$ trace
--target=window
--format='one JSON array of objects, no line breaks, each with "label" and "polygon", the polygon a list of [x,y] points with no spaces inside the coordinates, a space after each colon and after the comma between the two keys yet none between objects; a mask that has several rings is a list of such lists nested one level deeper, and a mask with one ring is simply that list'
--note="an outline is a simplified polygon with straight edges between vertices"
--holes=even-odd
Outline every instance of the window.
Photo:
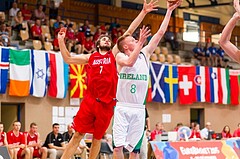
[{"label": "window", "polygon": [[192,21],[184,21],[184,29],[185,27],[183,34],[183,40],[186,41],[194,42],[198,42],[200,38],[199,33],[199,26],[198,22]]}]

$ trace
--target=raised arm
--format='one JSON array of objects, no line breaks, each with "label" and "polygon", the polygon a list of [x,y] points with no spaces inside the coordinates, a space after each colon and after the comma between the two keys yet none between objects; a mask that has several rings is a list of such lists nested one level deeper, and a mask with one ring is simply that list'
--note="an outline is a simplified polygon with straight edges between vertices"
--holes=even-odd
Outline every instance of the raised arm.
[{"label": "raised arm", "polygon": [[58,34],[58,39],[60,51],[65,62],[69,64],[84,64],[88,63],[88,62],[90,55],[91,54],[82,54],[78,56],[71,56],[69,52],[66,47],[64,40],[66,33],[66,28],[61,28],[61,29]]},{"label": "raised arm", "polygon": [[176,9],[180,4],[181,6],[182,0],[181,0],[176,3],[171,5],[168,1],[167,3],[167,7],[168,7],[166,14],[162,23],[159,29],[156,34],[152,37],[149,43],[144,49],[147,54],[148,57],[149,55],[149,58],[154,51],[158,45],[160,41],[164,35],[167,29],[171,16],[172,13],[174,9]]},{"label": "raised arm", "polygon": [[[158,3],[158,0],[152,0],[148,3],[144,0],[143,8],[139,14],[133,21],[128,28],[124,34],[124,35],[128,34],[132,35],[137,28],[141,23],[146,15],[148,13],[152,11],[156,11],[158,6],[160,6],[156,3]],[[112,50],[113,54],[116,55],[119,51],[117,47],[117,45],[115,45]]]},{"label": "raised arm", "polygon": [[230,40],[232,32],[237,23],[240,18],[240,14],[239,0],[234,0],[234,6],[236,11],[237,11],[229,21],[224,28],[222,32],[222,34],[219,41],[219,44],[226,53],[234,60],[239,63],[240,63],[240,52],[236,46],[233,43],[232,44]]}]

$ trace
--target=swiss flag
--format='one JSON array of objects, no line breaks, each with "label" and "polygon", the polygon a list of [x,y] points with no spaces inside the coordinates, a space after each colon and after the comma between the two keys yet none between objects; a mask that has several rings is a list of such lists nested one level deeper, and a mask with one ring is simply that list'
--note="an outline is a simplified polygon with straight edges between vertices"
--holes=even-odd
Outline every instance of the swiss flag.
[{"label": "swiss flag", "polygon": [[178,67],[179,79],[179,88],[180,104],[192,104],[192,103],[197,101],[196,90],[196,86],[194,80],[194,79],[196,75],[196,70],[195,66],[180,66]]}]

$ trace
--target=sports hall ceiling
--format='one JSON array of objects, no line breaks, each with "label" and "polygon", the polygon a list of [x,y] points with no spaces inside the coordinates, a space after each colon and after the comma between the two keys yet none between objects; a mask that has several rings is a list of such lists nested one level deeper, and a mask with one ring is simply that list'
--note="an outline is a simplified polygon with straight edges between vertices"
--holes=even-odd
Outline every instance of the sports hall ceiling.
[{"label": "sports hall ceiling", "polygon": [[224,6],[228,6],[232,5],[233,0],[183,0],[183,5],[182,3],[181,7],[192,8],[206,8],[204,9],[208,8],[217,7]]}]

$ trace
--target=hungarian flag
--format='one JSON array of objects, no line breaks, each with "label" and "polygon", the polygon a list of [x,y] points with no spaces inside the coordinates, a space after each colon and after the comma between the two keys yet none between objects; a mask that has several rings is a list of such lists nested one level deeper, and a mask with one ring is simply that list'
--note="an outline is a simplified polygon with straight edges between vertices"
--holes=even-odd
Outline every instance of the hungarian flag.
[{"label": "hungarian flag", "polygon": [[27,96],[29,95],[30,85],[30,50],[20,50],[10,49],[10,82],[9,95],[14,96]]},{"label": "hungarian flag", "polygon": [[230,97],[232,106],[233,105],[238,105],[239,103],[239,82],[240,74],[240,70],[229,70],[230,78],[230,84],[231,95]]},{"label": "hungarian flag", "polygon": [[9,48],[0,47],[0,94],[5,94],[6,92],[7,85],[8,79],[9,62]]},{"label": "hungarian flag", "polygon": [[51,52],[49,53],[50,59],[50,81],[49,87],[48,94],[50,97],[59,98],[65,98],[66,96],[67,91],[68,87],[68,66],[63,60],[62,55],[58,53]]},{"label": "hungarian flag", "polygon": [[230,104],[230,92],[229,75],[229,69],[222,68],[218,68],[218,84],[219,84],[218,88],[219,88],[218,92],[219,100],[219,104]]},{"label": "hungarian flag", "polygon": [[206,102],[217,103],[219,102],[218,93],[218,72],[217,68],[213,67],[206,67],[205,69],[206,73],[205,71],[206,75],[205,73],[206,79]]},{"label": "hungarian flag", "polygon": [[196,71],[195,66],[178,66],[178,74],[179,86],[179,90],[180,104],[191,104],[197,101],[196,97],[196,86],[194,82],[194,79],[196,75]]},{"label": "hungarian flag", "polygon": [[85,65],[77,65],[71,64],[70,67],[70,98],[83,98],[86,92],[87,88],[86,82],[87,78],[86,68]]}]

